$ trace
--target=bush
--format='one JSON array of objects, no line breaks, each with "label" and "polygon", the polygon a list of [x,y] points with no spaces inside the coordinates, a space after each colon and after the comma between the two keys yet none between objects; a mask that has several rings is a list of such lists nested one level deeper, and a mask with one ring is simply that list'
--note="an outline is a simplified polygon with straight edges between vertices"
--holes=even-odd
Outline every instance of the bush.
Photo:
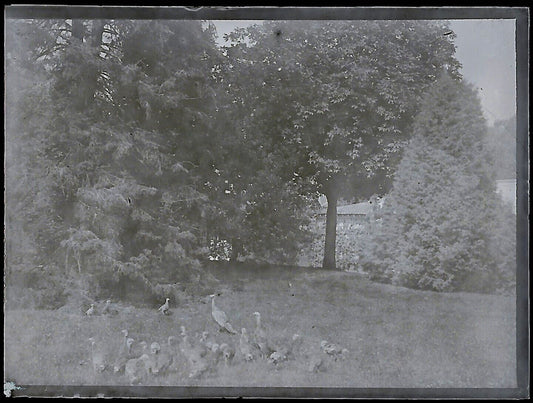
[{"label": "bush", "polygon": [[58,268],[52,265],[48,266],[39,265],[41,266],[23,267],[21,266],[11,269],[9,278],[6,279],[6,307],[9,309],[54,309],[60,307],[66,302],[68,295],[64,276],[58,273]]}]

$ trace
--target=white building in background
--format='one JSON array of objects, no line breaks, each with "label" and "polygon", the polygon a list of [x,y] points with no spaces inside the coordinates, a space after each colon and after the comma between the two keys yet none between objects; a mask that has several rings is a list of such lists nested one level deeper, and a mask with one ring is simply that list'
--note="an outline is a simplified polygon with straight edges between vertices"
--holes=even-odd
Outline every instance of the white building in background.
[{"label": "white building in background", "polygon": [[502,180],[497,180],[497,192],[501,197],[505,203],[512,205],[513,211],[516,215],[516,179],[504,179]]}]

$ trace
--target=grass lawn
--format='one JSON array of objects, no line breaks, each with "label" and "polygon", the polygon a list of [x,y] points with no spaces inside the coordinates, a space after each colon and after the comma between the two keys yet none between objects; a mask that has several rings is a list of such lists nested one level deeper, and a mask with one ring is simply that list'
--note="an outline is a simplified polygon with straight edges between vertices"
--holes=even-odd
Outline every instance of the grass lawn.
[{"label": "grass lawn", "polygon": [[[370,282],[356,274],[316,270],[271,268],[263,271],[222,266],[210,268],[211,272],[218,281],[216,290],[222,294],[217,298],[217,305],[226,312],[234,328],[254,329],[253,311],[259,311],[269,334],[278,339],[289,338],[296,332],[304,337],[300,356],[277,367],[263,361],[247,362],[236,361],[228,368],[221,364],[197,380],[167,375],[150,378],[149,385],[254,386],[431,387],[516,387],[515,302],[514,297],[458,293],[450,294],[418,291]],[[183,323],[191,336],[206,329],[220,342],[238,344],[239,336],[219,333],[210,313],[211,306],[202,295],[183,299],[172,307],[172,315],[164,316],[157,312],[157,307],[128,307],[115,316],[83,316],[79,309],[43,310],[5,310],[5,339],[4,379],[19,384],[80,385],[129,385],[125,376],[111,373],[95,374],[92,370],[88,337],[94,337],[100,344],[107,343],[110,353],[115,352],[121,336],[120,330],[126,328],[135,340],[158,341],[162,346],[169,335],[179,335],[179,328]],[[325,360],[325,372],[308,372],[309,361],[326,355],[320,351],[320,341],[326,339],[350,350],[344,361]]]}]

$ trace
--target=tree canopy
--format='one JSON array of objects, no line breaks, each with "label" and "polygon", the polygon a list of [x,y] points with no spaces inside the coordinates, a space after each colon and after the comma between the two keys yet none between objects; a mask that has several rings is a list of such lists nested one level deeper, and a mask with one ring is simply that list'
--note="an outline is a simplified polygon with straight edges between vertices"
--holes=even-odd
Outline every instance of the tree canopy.
[{"label": "tree canopy", "polygon": [[[474,177],[484,178],[481,187],[489,192],[492,176],[483,173],[487,165],[479,160],[478,128],[466,112],[457,111],[452,100],[470,92],[441,86],[447,100],[423,95],[445,68],[452,83],[460,79],[452,34],[444,21],[268,21],[229,33],[232,46],[217,47],[214,26],[207,21],[50,19],[46,20],[6,20],[6,230],[8,266],[19,271],[40,267],[58,281],[84,280],[93,294],[121,291],[129,280],[139,283],[151,296],[160,293],[162,281],[184,281],[201,276],[201,265],[210,259],[247,259],[264,262],[292,264],[308,239],[309,210],[321,192],[328,199],[324,268],[335,268],[336,203],[340,197],[357,201],[388,191],[404,146],[414,132],[413,149],[425,150],[425,136],[443,159],[434,161],[453,179],[465,168],[458,186],[466,193],[476,184]],[[408,151],[395,181],[408,189],[408,168],[418,153]],[[477,134],[444,141],[452,125]],[[435,109],[450,112],[450,118],[427,112],[429,103]],[[472,101],[460,101],[471,113],[477,113]],[[413,118],[422,106],[426,108],[412,130]]]},{"label": "tree canopy", "polygon": [[301,223],[307,219],[300,207],[306,202],[295,192],[291,183],[284,183],[280,172],[255,143],[247,142],[237,124],[239,111],[228,99],[221,74],[225,60],[215,43],[213,27],[199,21],[11,20],[8,25],[7,56],[8,84],[6,188],[9,265],[20,267],[43,266],[48,273],[61,274],[64,278],[86,276],[98,292],[98,284],[113,288],[126,277],[136,279],[152,292],[161,278],[185,279],[200,268],[200,262],[218,252],[212,248],[218,239],[245,245],[236,252],[252,254],[255,258],[283,262],[294,258],[303,234]]},{"label": "tree canopy", "polygon": [[228,85],[235,102],[246,108],[244,131],[251,138],[260,138],[260,144],[269,155],[280,156],[277,162],[282,168],[286,181],[296,181],[304,192],[321,192],[327,196],[330,207],[328,218],[324,267],[335,268],[335,208],[337,199],[342,196],[366,198],[377,192],[384,192],[385,178],[394,172],[394,162],[409,134],[408,127],[420,104],[422,91],[437,78],[444,65],[457,78],[459,64],[454,57],[453,35],[444,23],[424,21],[268,21],[263,24],[239,30],[229,35],[234,43],[227,51],[232,80]]}]

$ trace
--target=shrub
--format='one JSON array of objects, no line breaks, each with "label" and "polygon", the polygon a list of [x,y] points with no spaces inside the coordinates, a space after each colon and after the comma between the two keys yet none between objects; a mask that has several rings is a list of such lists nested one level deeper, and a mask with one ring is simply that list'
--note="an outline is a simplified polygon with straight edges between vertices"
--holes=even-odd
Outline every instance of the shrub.
[{"label": "shrub", "polygon": [[48,266],[41,265],[29,267],[19,266],[10,271],[10,275],[6,282],[6,308],[44,309],[54,309],[60,307],[66,302],[68,294],[64,276],[58,273],[58,267],[51,265]]},{"label": "shrub", "polygon": [[484,145],[486,130],[479,100],[471,87],[444,74],[428,92],[420,113],[415,120],[413,129],[414,133],[396,173],[392,190],[384,205],[381,224],[367,240],[363,249],[362,266],[374,278],[413,288],[440,291],[459,291],[492,292],[511,287],[515,267],[513,222],[505,212],[496,192],[494,172],[491,167],[490,156]]}]

